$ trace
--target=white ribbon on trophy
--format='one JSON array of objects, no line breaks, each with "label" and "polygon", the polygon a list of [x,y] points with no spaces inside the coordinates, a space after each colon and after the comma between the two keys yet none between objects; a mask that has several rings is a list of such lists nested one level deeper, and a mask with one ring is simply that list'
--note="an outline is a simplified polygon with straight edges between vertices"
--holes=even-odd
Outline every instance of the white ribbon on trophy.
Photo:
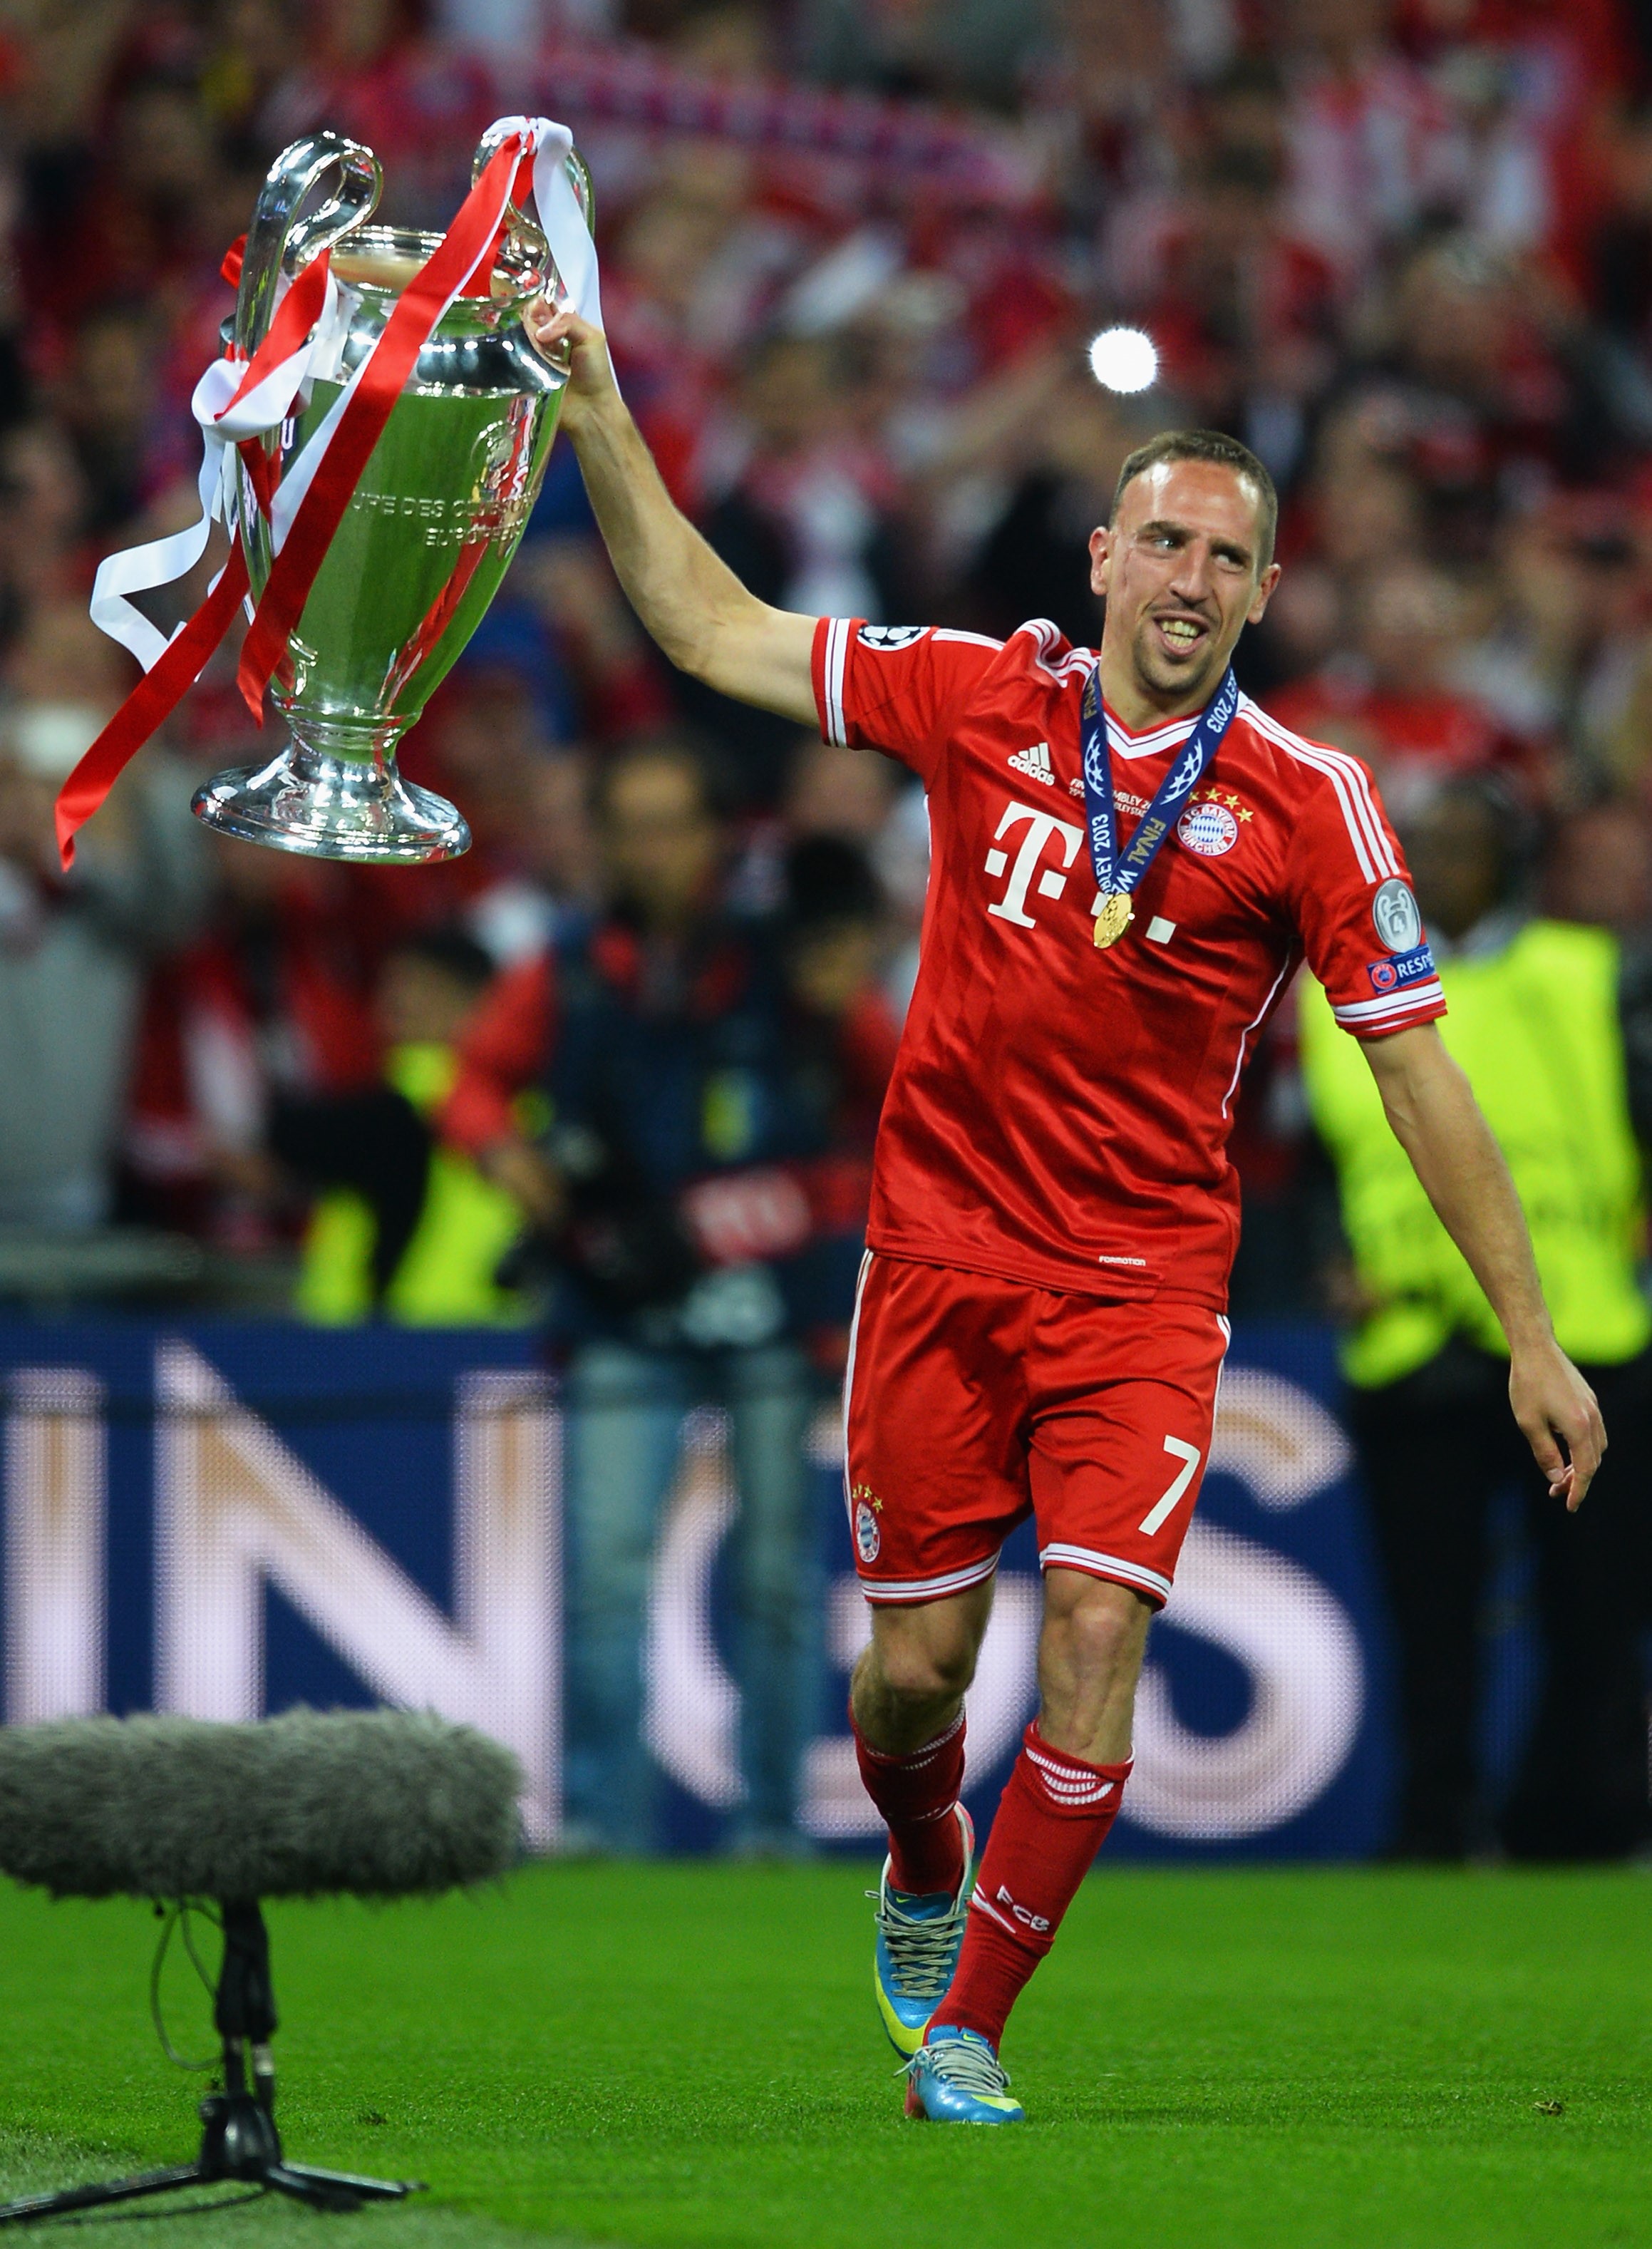
[{"label": "white ribbon on trophy", "polygon": [[[314,375],[336,365],[355,299],[328,271],[320,313],[305,341],[237,401],[248,363],[225,356],[213,361],[195,388],[190,408],[202,435],[203,454],[197,483],[202,514],[184,530],[106,557],[97,570],[89,610],[94,624],[128,650],[147,672],[184,625],[165,635],[144,616],[130,597],[175,582],[195,567],[205,553],[214,520],[234,531],[237,502],[233,447],[280,428]],[[566,160],[574,145],[568,127],[549,119],[511,116],[497,121],[489,137],[524,136],[533,150],[533,198],[559,283],[558,299],[599,327],[602,326],[596,247],[568,177]],[[274,494],[271,512],[273,550],[278,554],[371,358],[371,354],[351,375],[319,430]],[[463,283],[449,294],[429,327],[432,334],[463,291]],[[294,283],[284,275],[278,283],[275,315]]]},{"label": "white ribbon on trophy", "polygon": [[[246,372],[246,361],[221,357],[210,363],[192,394],[191,410],[202,433],[203,456],[197,482],[202,512],[198,521],[179,532],[109,556],[98,567],[89,609],[93,623],[127,649],[147,671],[160,659],[173,636],[164,635],[136,608],[130,596],[175,582],[194,567],[205,552],[214,520],[233,530],[236,499],[232,447],[245,438],[261,436],[280,424],[291,412],[319,347],[342,334],[340,291],[329,272],[321,314],[306,341],[236,404],[231,403]],[[283,276],[282,296],[291,285]]]}]

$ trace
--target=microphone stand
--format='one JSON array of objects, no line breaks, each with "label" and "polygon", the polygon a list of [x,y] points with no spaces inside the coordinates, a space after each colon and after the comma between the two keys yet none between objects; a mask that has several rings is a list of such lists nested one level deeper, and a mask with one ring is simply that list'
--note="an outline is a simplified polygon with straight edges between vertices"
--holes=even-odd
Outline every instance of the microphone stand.
[{"label": "microphone stand", "polygon": [[224,1952],[216,1995],[214,2020],[222,2042],[223,2088],[208,2094],[199,2105],[204,2136],[195,2161],[53,2193],[30,2196],[0,2206],[0,2225],[30,2222],[195,2186],[235,2180],[279,2192],[319,2209],[350,2212],[368,2201],[399,2199],[422,2189],[422,2182],[393,2182],[318,2169],[286,2161],[275,2122],[275,2077],[270,2044],[278,2023],[271,1977],[268,1936],[257,1901],[225,1901],[222,1906]]}]

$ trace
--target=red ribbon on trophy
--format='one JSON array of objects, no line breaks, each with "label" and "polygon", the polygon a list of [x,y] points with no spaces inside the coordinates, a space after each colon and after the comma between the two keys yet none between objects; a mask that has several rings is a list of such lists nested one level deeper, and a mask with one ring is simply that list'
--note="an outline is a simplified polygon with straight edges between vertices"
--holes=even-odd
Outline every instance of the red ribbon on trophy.
[{"label": "red ribbon on trophy", "polygon": [[[92,605],[94,619],[147,664],[145,676],[79,761],[59,791],[55,813],[57,839],[64,869],[72,864],[74,833],[99,808],[126,764],[175,707],[222,640],[249,588],[238,528],[233,533],[230,554],[195,614],[167,641],[127,600],[127,593],[172,581],[199,561],[213,519],[224,519],[230,504],[227,450],[240,410],[267,411],[266,384],[289,406],[308,361],[311,344],[328,302],[330,253],[324,250],[287,289],[263,344],[221,404],[212,401],[241,364],[227,355],[203,376],[193,405],[208,439],[201,481],[203,517],[191,530],[109,559],[99,572]],[[257,443],[243,439],[250,477],[267,476],[268,462]],[[302,359],[298,372],[284,382],[284,373]]]},{"label": "red ribbon on trophy", "polygon": [[[531,163],[543,221],[549,156],[559,171],[569,136],[546,120],[514,119],[442,241],[399,299],[374,348],[350,379],[281,492],[271,489],[269,458],[258,439],[291,414],[319,347],[340,328],[340,297],[325,248],[292,279],[254,357],[245,367],[228,354],[206,371],[191,404],[204,437],[201,520],[186,531],[106,559],[93,588],[92,617],[142,662],[146,674],[69,775],[57,800],[55,829],[64,867],[73,863],[75,832],[99,808],[125,766],[176,706],[221,642],[249,589],[230,447],[238,450],[257,502],[271,521],[275,561],[243,645],[236,683],[260,725],[264,691],[298,619],[326,554],[406,380],[449,306],[492,259],[520,175]],[[230,554],[198,610],[168,639],[127,597],[176,580],[200,561],[215,519],[231,531]],[[579,276],[556,258],[570,299],[581,306],[594,296],[594,260],[586,234],[568,256]]]}]

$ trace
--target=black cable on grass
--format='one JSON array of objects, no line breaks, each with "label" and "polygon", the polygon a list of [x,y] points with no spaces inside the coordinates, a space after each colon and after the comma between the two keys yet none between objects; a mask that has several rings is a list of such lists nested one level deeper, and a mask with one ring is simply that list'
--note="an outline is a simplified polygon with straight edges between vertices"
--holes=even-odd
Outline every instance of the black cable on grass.
[{"label": "black cable on grass", "polygon": [[182,2055],[176,2051],[165,2027],[161,1998],[161,1977],[175,1929],[178,1929],[186,1953],[209,1998],[216,1998],[218,1979],[209,1972],[199,1957],[189,1925],[190,1913],[197,1912],[222,1934],[223,1922],[202,1902],[184,1899],[175,1902],[169,1909],[156,1906],[156,1914],[163,1915],[163,1924],[153,1961],[150,1979],[150,2006],[152,2018],[163,2053],[175,2067],[190,2073],[206,2073],[218,2066],[216,2054],[195,2061]]}]

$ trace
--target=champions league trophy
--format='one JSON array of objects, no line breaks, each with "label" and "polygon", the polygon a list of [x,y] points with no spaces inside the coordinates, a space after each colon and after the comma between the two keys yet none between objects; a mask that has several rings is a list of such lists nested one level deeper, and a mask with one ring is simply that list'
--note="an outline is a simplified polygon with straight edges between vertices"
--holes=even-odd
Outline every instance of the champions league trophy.
[{"label": "champions league trophy", "polygon": [[[397,774],[394,747],[468,643],[503,579],[539,490],[566,376],[530,346],[522,322],[529,303],[559,288],[545,234],[513,201],[482,293],[458,296],[419,354],[326,551],[270,685],[292,739],[269,762],[221,773],[197,791],[193,808],[205,824],[239,838],[311,856],[352,861],[413,863],[446,859],[469,849],[470,832],[456,808]],[[256,444],[271,466],[269,487],[278,494],[301,470],[346,382],[383,332],[398,298],[440,244],[441,237],[367,222],[380,197],[381,169],[370,150],[328,132],[290,146],[267,175],[247,238],[231,336],[239,356],[250,361],[270,329],[281,274],[290,279],[326,246],[343,314],[311,366],[307,402]],[[256,602],[275,562],[271,510],[260,503],[243,447],[236,469],[248,579]],[[564,162],[587,228],[593,210],[588,173],[572,150]],[[339,189],[307,218],[299,210],[329,169],[342,174]],[[497,145],[497,127],[477,149],[476,177]]]},{"label": "champions league trophy", "polygon": [[[470,637],[502,580],[538,492],[567,377],[568,354],[550,364],[527,341],[523,313],[541,295],[601,322],[589,176],[566,127],[545,118],[509,117],[490,127],[477,149],[471,189],[445,235],[370,224],[382,177],[372,151],[329,131],[294,142],[269,172],[243,247],[224,263],[239,292],[223,354],[202,374],[191,403],[203,437],[200,519],[187,529],[104,558],[93,590],[92,619],[137,657],[146,674],[64,782],[55,812],[63,865],[130,759],[177,705],[243,607],[250,620],[236,671],[242,694],[260,723],[268,686],[292,737],[272,760],[216,776],[194,798],[196,815],[223,833],[286,850],[341,860],[411,863],[455,856],[471,841],[457,809],[396,774],[394,748]],[[230,554],[195,614],[167,636],[132,598],[183,580],[203,559],[215,522],[230,533]]]}]

